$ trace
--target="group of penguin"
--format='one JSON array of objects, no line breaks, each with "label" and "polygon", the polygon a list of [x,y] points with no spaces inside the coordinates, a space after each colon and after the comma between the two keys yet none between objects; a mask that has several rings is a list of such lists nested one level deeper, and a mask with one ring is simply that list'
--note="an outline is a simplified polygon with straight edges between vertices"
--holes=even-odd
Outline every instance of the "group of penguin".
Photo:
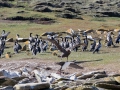
[{"label": "group of penguin", "polygon": [[[27,39],[23,38],[21,38],[20,39],[19,34],[16,34],[17,37],[15,41],[14,42],[13,50],[15,54],[19,53],[23,47],[22,46],[19,42],[21,41],[19,40],[23,40],[25,42],[29,42],[27,46],[29,51],[33,52],[32,53],[32,55],[36,55],[38,53],[46,52],[48,48],[49,49],[52,51],[60,49],[57,47],[65,48],[63,49],[68,49],[68,48],[76,52],[77,52],[80,47],[79,44],[82,43],[83,43],[81,49],[84,53],[84,51],[88,51],[88,48],[89,40],[90,40],[94,41],[91,43],[89,49],[90,47],[89,51],[93,52],[93,53],[97,52],[98,53],[102,45],[101,42],[102,39],[100,38],[96,38],[88,37],[87,33],[85,32],[84,31],[81,35],[79,34],[78,34],[75,36],[70,35],[70,34],[63,37],[64,36],[59,36],[58,33],[50,32],[48,32],[44,33],[43,37],[44,37],[44,35],[46,36],[46,40],[45,38],[40,37],[37,34],[34,36],[33,37],[31,32],[29,36]],[[10,33],[11,32],[5,32],[5,30],[3,30],[0,37],[0,57],[4,54],[4,50],[6,46],[5,47],[6,43],[7,37]],[[106,39],[107,41],[106,46],[108,47],[112,45],[115,46],[113,42],[112,35],[111,37],[112,33],[110,32],[108,32],[106,36],[107,36]],[[120,33],[118,33],[118,37],[117,35],[115,42],[116,44],[120,42]],[[47,39],[48,38],[51,37],[51,39],[56,41],[58,45],[57,45],[53,42],[49,42],[51,41]]]},{"label": "group of penguin", "polygon": [[[39,38],[39,35],[36,34],[33,38],[32,34],[31,32],[28,39],[24,39],[24,38],[20,40],[26,40],[24,41],[28,42],[28,46],[27,44],[28,50],[32,52],[32,55],[36,55],[37,53],[41,53],[46,51],[48,46],[48,42]],[[13,48],[15,53],[19,53],[19,52],[22,48],[22,47],[19,43],[20,37],[19,39],[19,34],[17,34],[17,39],[16,40]]]}]

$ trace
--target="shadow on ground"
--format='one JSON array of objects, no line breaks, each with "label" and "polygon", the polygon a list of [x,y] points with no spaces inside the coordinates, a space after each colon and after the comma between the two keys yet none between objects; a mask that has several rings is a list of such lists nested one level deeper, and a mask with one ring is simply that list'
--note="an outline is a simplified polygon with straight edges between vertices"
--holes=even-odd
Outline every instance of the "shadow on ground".
[{"label": "shadow on ground", "polygon": [[102,61],[104,59],[96,59],[98,60],[94,60],[82,61],[75,61],[75,63],[79,64],[80,63],[91,62]]}]

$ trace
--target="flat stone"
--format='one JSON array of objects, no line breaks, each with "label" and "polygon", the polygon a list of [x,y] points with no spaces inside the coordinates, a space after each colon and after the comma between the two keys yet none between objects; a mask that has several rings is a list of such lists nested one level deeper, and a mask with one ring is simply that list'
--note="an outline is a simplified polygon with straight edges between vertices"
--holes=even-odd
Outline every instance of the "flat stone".
[{"label": "flat stone", "polygon": [[107,77],[109,75],[103,74],[96,74],[91,78],[97,79]]},{"label": "flat stone", "polygon": [[96,83],[95,86],[98,87],[106,89],[115,90],[120,90],[120,85],[111,84],[103,83]]},{"label": "flat stone", "polygon": [[120,85],[120,76],[117,76],[113,78],[116,80]]},{"label": "flat stone", "polygon": [[2,84],[1,82],[1,86],[13,86],[18,83],[17,82],[17,81],[13,79],[7,78],[5,78],[5,80]]},{"label": "flat stone", "polygon": [[0,88],[0,90],[13,90],[15,89],[11,86],[8,86]]},{"label": "flat stone", "polygon": [[16,84],[14,87],[15,90],[38,90],[49,89],[50,88],[50,84],[48,83],[27,83],[25,84]]},{"label": "flat stone", "polygon": [[89,73],[91,74],[86,74],[76,77],[79,79],[85,79],[93,77],[94,74],[93,74]]}]

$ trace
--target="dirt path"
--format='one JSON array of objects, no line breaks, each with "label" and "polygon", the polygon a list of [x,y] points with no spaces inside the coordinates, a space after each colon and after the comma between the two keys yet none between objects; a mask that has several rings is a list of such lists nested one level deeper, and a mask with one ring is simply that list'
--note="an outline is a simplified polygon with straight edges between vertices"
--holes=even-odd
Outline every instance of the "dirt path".
[{"label": "dirt path", "polygon": [[[32,70],[34,70],[36,68],[45,68],[49,67],[51,68],[51,72],[57,72],[59,70],[60,66],[61,65],[57,65],[56,62],[51,61],[47,60],[31,59],[23,59],[25,60],[21,59],[23,60],[0,60],[0,69],[11,70],[18,70],[23,67],[27,66],[28,67]],[[104,65],[97,65],[97,67],[95,66],[96,67],[92,66],[89,66],[89,63],[81,63],[77,64],[77,65],[83,68],[79,69],[77,67],[77,69],[70,66],[70,67],[65,70],[65,72],[73,74],[71,73],[85,73],[91,71],[97,71],[95,70],[105,71],[109,74],[115,74],[120,73],[119,67],[120,69],[120,65],[119,63],[115,64],[115,63]]]}]

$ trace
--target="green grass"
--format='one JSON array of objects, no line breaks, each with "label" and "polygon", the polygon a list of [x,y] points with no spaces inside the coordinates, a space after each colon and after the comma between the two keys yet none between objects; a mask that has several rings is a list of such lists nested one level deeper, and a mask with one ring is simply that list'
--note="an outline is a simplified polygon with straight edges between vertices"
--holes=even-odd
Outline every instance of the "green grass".
[{"label": "green grass", "polygon": [[91,21],[96,21],[105,22],[106,20],[102,17],[93,17],[95,18],[91,19]]},{"label": "green grass", "polygon": [[[118,48],[107,48],[103,46],[102,47],[98,55],[97,53],[93,54],[93,53],[88,51],[84,52],[83,52],[80,50],[77,52],[72,51],[69,57],[69,61],[71,61],[75,60],[80,62],[81,63],[87,64],[92,67],[95,66],[102,65],[107,64],[105,65],[112,63],[119,63],[119,60],[120,54],[118,53],[120,50],[117,51]],[[56,61],[54,62],[60,61],[60,58],[57,57],[52,55],[50,51],[48,50],[47,52],[41,53],[39,55],[39,53],[35,56],[34,57],[31,53],[31,51],[29,55],[27,55],[26,51],[22,51],[18,54],[11,55],[13,56],[9,59],[6,59],[9,60],[20,60],[29,59],[36,58],[40,60],[44,60],[48,61],[46,60]],[[13,53],[13,47],[12,49],[13,42],[11,46],[10,43],[6,45],[12,47],[4,50],[6,51],[4,52],[9,52]],[[68,59],[64,58],[61,60],[65,61]],[[2,60],[6,60],[5,58],[0,59]],[[23,45],[25,44],[21,43],[19,44]],[[113,50],[115,49],[115,51],[111,51]]]}]

